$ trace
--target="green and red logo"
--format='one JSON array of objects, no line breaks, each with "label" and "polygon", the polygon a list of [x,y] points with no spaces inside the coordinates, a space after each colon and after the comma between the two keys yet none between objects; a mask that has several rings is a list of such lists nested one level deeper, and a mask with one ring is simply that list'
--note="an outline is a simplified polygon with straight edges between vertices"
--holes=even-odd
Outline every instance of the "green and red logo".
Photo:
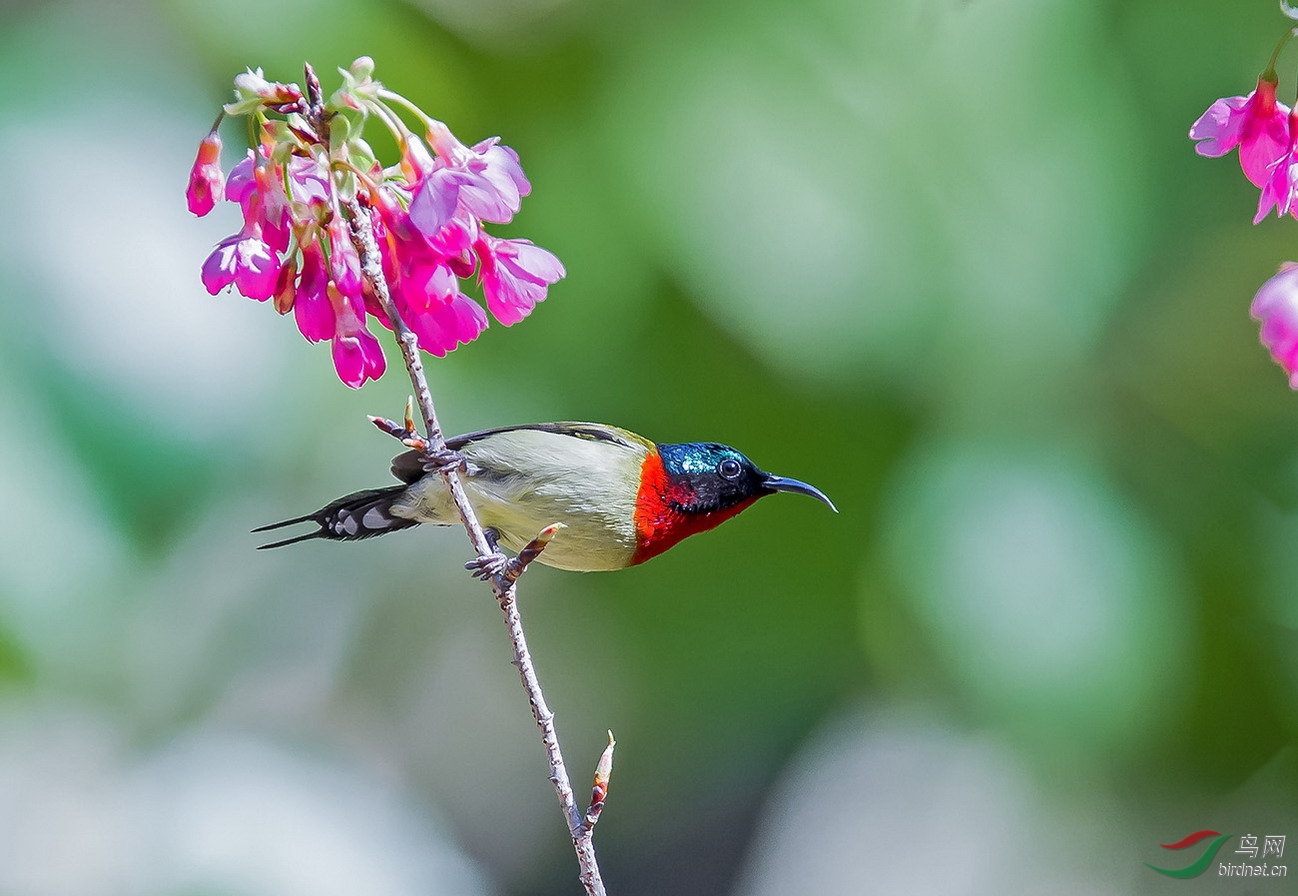
[{"label": "green and red logo", "polygon": [[1203,873],[1212,862],[1221,845],[1233,835],[1221,834],[1213,830],[1201,830],[1190,834],[1179,841],[1169,844],[1159,844],[1162,848],[1172,850],[1186,849],[1210,837],[1215,838],[1195,861],[1185,867],[1177,869],[1169,869],[1161,868],[1146,862],[1148,867],[1166,876],[1183,879],[1197,876]]}]

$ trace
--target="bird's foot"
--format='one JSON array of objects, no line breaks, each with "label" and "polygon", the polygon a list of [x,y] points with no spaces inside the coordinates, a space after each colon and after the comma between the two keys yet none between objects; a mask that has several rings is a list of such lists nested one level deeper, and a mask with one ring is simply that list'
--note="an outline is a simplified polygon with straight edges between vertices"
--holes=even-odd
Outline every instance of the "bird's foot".
[{"label": "bird's foot", "polygon": [[465,568],[470,571],[472,577],[485,581],[489,581],[499,575],[507,575],[513,570],[513,575],[511,581],[521,574],[521,569],[513,569],[512,565],[518,563],[499,550],[498,545],[499,533],[494,528],[488,527],[482,532],[491,551],[465,563]]},{"label": "bird's foot", "polygon": [[562,523],[555,523],[546,527],[520,551],[518,557],[510,558],[498,550],[497,543],[498,533],[490,528],[483,530],[492,552],[465,563],[466,569],[470,570],[473,577],[489,581],[499,576],[511,584],[519,578],[526,569],[543,551],[557,533],[566,526]]},{"label": "bird's foot", "polygon": [[427,472],[442,474],[462,469],[465,464],[463,454],[448,448],[444,448],[434,451],[425,446],[423,469]]},{"label": "bird's foot", "polygon": [[465,563],[465,568],[470,571],[472,577],[486,581],[490,581],[498,576],[502,576],[511,581],[515,580],[522,572],[517,560],[499,551],[477,557]]}]

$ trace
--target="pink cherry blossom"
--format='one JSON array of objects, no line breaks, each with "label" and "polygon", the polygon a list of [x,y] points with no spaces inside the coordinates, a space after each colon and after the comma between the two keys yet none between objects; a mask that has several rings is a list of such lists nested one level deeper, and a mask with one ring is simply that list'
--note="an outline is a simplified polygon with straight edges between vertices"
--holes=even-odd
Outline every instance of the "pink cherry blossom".
[{"label": "pink cherry blossom", "polygon": [[220,242],[203,264],[201,278],[205,286],[212,295],[233,284],[243,296],[264,302],[275,293],[281,266],[278,256],[265,242],[256,228],[242,230]]},{"label": "pink cherry blossom", "polygon": [[302,247],[302,267],[293,308],[299,332],[310,342],[319,342],[333,337],[336,329],[334,308],[328,297],[329,278],[323,254],[318,244],[312,243]]},{"label": "pink cherry blossom", "polygon": [[352,335],[335,337],[332,344],[332,356],[336,372],[343,383],[353,389],[358,389],[368,380],[378,380],[386,370],[386,363],[379,341],[367,330],[362,329]]},{"label": "pink cherry blossom", "polygon": [[493,137],[469,147],[460,142],[443,122],[431,122],[428,131],[429,143],[437,153],[438,163],[455,169],[461,176],[459,200],[470,213],[481,220],[494,223],[508,223],[519,209],[522,198],[530,193],[531,187],[522,170],[517,154],[511,148],[499,144],[499,137]]},{"label": "pink cherry blossom", "polygon": [[190,174],[189,184],[186,195],[189,211],[198,216],[204,216],[214,209],[216,198],[222,194],[224,187],[224,175],[219,165],[221,146],[221,141],[218,133],[214,130],[200,142],[199,150]]},{"label": "pink cherry blossom", "polygon": [[1246,96],[1237,96],[1216,100],[1191,128],[1189,136],[1198,142],[1194,148],[1201,156],[1220,157],[1238,146],[1241,169],[1255,186],[1263,187],[1271,177],[1270,166],[1288,150],[1290,129],[1289,108],[1276,100],[1276,81],[1260,76],[1256,90]]},{"label": "pink cherry blossom", "polygon": [[1278,273],[1269,279],[1257,292],[1250,308],[1251,317],[1261,321],[1260,340],[1269,350],[1274,360],[1288,373],[1291,388],[1298,390],[1298,263],[1286,262],[1281,265]]},{"label": "pink cherry blossom", "polygon": [[466,344],[476,339],[488,324],[486,314],[478,303],[457,290],[442,300],[433,301],[424,311],[410,309],[407,315],[407,322],[416,334],[421,348],[437,357],[443,357],[460,344]]},{"label": "pink cherry blossom", "polygon": [[484,234],[474,248],[480,262],[479,274],[487,304],[493,315],[503,324],[509,326],[522,320],[530,313],[535,304],[545,299],[549,285],[564,277],[566,273],[564,267],[554,255],[524,239],[502,240]]},{"label": "pink cherry blossom", "polygon": [[366,329],[364,321],[365,311],[358,296],[346,296],[330,285],[329,298],[334,310],[336,324],[332,345],[332,356],[336,372],[343,383],[353,389],[358,389],[368,380],[377,380],[385,372],[386,362],[378,340]]}]

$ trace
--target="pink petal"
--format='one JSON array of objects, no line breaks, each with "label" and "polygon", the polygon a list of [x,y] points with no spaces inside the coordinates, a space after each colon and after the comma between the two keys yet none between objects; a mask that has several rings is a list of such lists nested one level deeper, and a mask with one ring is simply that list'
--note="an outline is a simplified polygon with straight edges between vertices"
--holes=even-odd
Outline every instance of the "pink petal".
[{"label": "pink petal", "polygon": [[459,173],[441,168],[423,179],[417,186],[409,208],[408,220],[413,227],[426,237],[432,237],[451,220],[457,206],[464,178]]},{"label": "pink petal", "polygon": [[332,346],[332,357],[337,374],[343,383],[353,389],[358,389],[368,380],[377,380],[385,371],[386,362],[379,343],[375,337],[363,328],[349,335],[335,335]]},{"label": "pink petal", "polygon": [[336,330],[335,311],[327,295],[328,277],[323,256],[317,244],[307,244],[302,251],[302,269],[293,309],[298,329],[307,340],[314,343],[334,337]]},{"label": "pink petal", "polygon": [[424,351],[436,357],[443,357],[457,346],[458,340],[454,330],[447,330],[435,314],[431,310],[422,312],[413,312],[407,316],[407,323],[416,334],[419,346]]},{"label": "pink petal", "polygon": [[460,201],[471,214],[485,221],[496,223],[508,223],[520,206],[519,195],[513,182],[506,178],[504,182],[508,186],[503,189],[483,174],[465,172],[459,195]]},{"label": "pink petal", "polygon": [[331,185],[327,174],[316,159],[299,156],[291,156],[288,162],[289,187],[294,201],[308,204],[314,202],[327,202],[331,195]]},{"label": "pink petal", "polygon": [[1289,150],[1291,142],[1289,109],[1281,104],[1275,103],[1272,114],[1264,118],[1254,118],[1245,122],[1239,148],[1239,158],[1242,169],[1248,179],[1256,186],[1261,187],[1269,178],[1271,166]]},{"label": "pink petal", "polygon": [[253,152],[250,148],[245,157],[232,168],[227,179],[225,191],[225,198],[229,201],[244,203],[256,187],[253,171]]},{"label": "pink petal", "polygon": [[533,244],[528,240],[509,240],[514,252],[512,260],[507,254],[502,260],[521,276],[526,276],[540,283],[552,284],[566,276],[566,269],[554,254]]},{"label": "pink petal", "polygon": [[479,153],[487,162],[493,181],[503,175],[511,179],[519,196],[528,196],[531,191],[531,186],[521,167],[518,154],[510,147],[498,143],[500,137],[494,137],[481,142],[473,147],[473,151]]},{"label": "pink petal", "polygon": [[488,306],[494,316],[506,326],[519,322],[528,315],[536,304],[546,298],[548,285],[563,277],[565,273],[563,266],[553,254],[525,240],[501,240],[486,235],[474,246],[480,262],[479,276]]},{"label": "pink petal", "polygon": [[466,344],[476,339],[488,326],[486,311],[476,302],[461,293],[456,295],[451,302],[451,309],[455,317],[455,334],[459,342]]},{"label": "pink petal", "polygon": [[1258,208],[1253,223],[1258,224],[1263,220],[1271,209],[1275,208],[1280,216],[1287,214],[1293,206],[1294,191],[1295,187],[1294,176],[1298,171],[1298,154],[1294,154],[1297,147],[1272,164],[1260,194]]},{"label": "pink petal", "polygon": [[439,255],[449,259],[466,254],[471,247],[478,232],[477,220],[463,211],[453,217],[434,235],[427,239],[428,248]]},{"label": "pink petal", "polygon": [[340,218],[335,217],[328,226],[330,241],[330,271],[333,282],[342,293],[352,296],[359,296],[361,292],[361,275],[359,258],[347,232],[347,228]]},{"label": "pink petal", "polygon": [[247,235],[236,244],[236,267],[234,280],[237,290],[246,297],[260,301],[268,300],[275,292],[281,265],[278,256],[260,236]]},{"label": "pink petal", "polygon": [[461,293],[457,293],[447,302],[434,303],[427,311],[412,313],[408,322],[417,335],[422,349],[437,357],[443,357],[459,345],[473,341],[487,326],[486,314],[476,302]]},{"label": "pink petal", "polygon": [[288,197],[284,190],[280,166],[266,164],[256,167],[253,174],[256,188],[242,204],[245,217],[246,226],[258,228],[269,246],[279,252],[285,252],[290,242],[291,228],[291,211]]},{"label": "pink petal", "polygon": [[237,233],[226,238],[217,245],[204,262],[201,269],[201,280],[211,295],[215,295],[233,283],[235,273],[236,245],[242,235]]},{"label": "pink petal", "polygon": [[204,262],[201,272],[201,280],[212,295],[233,284],[243,296],[260,301],[268,299],[275,293],[281,266],[278,257],[257,234],[245,230],[222,240]]},{"label": "pink petal", "polygon": [[1239,114],[1253,94],[1249,93],[1249,97],[1239,96],[1217,99],[1191,127],[1189,136],[1196,141],[1203,141],[1196,144],[1195,150],[1198,154],[1209,157],[1217,157],[1225,154],[1239,144],[1244,118]]}]

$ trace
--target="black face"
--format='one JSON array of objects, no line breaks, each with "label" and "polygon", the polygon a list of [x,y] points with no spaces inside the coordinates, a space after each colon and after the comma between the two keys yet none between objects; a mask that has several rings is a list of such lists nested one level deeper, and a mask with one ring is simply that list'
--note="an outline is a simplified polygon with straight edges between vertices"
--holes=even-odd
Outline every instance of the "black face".
[{"label": "black face", "polygon": [[779,491],[791,491],[810,495],[833,507],[832,502],[815,488],[799,481],[771,475],[760,470],[742,454],[729,446],[713,443],[660,444],[658,448],[666,471],[673,482],[682,487],[674,498],[679,509],[691,513],[711,513],[729,508],[749,500]]}]

